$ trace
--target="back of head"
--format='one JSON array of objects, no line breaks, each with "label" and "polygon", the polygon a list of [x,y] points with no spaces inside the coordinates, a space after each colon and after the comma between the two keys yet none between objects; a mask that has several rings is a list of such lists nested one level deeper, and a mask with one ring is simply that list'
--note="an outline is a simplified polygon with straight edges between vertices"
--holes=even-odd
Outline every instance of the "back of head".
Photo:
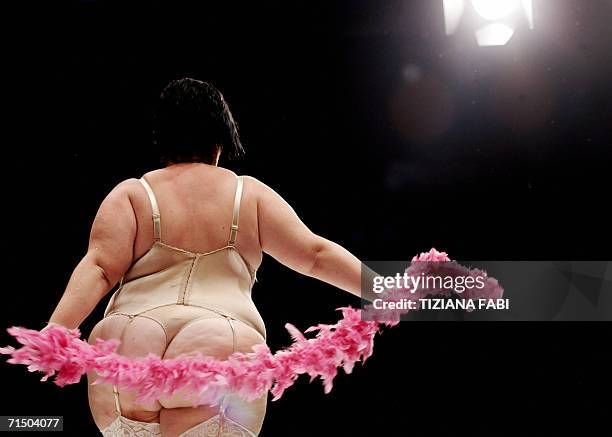
[{"label": "back of head", "polygon": [[202,162],[210,164],[214,164],[221,150],[232,158],[243,154],[244,150],[240,141],[237,125],[233,118],[228,106],[219,90],[209,83],[189,78],[183,78],[170,82],[163,90],[155,113],[153,134],[155,143],[163,161],[166,165],[184,162]]}]

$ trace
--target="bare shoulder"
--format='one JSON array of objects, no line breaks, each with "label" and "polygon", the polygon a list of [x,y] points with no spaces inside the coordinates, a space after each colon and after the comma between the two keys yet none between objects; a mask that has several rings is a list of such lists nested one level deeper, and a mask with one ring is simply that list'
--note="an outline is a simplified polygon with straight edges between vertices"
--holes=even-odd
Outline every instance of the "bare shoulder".
[{"label": "bare shoulder", "polygon": [[139,192],[137,191],[143,188],[140,182],[137,178],[130,178],[120,182],[113,188],[109,194],[109,196],[113,195],[118,196],[123,196],[127,195],[130,196],[133,194]]},{"label": "bare shoulder", "polygon": [[265,192],[274,191],[270,187],[263,182],[256,178],[252,176],[246,175],[241,175],[244,180],[245,186],[247,186],[251,189],[257,193],[262,194],[267,193]]},{"label": "bare shoulder", "polygon": [[128,201],[133,204],[142,196],[139,196],[139,190],[143,189],[138,179],[134,178],[130,178],[120,182],[114,186],[104,199],[103,204],[117,205]]},{"label": "bare shoulder", "polygon": [[252,197],[253,197],[257,200],[258,204],[274,204],[281,200],[281,196],[274,190],[269,186],[260,180],[252,176],[245,175],[243,176],[245,188],[250,192]]},{"label": "bare shoulder", "polygon": [[285,199],[275,190],[265,183],[254,177],[250,176],[244,176],[245,180],[245,185],[255,199],[257,199],[258,206],[262,207],[262,209],[274,214],[279,214],[285,210],[292,210],[292,209]]}]

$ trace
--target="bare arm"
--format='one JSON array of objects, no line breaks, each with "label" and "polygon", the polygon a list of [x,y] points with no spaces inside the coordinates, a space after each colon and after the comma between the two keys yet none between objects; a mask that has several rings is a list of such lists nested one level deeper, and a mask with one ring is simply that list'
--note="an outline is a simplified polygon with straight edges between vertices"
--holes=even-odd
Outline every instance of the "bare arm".
[{"label": "bare arm", "polygon": [[133,257],[133,247],[137,229],[135,216],[128,193],[129,180],[117,185],[101,204],[92,226],[87,253],[78,264],[73,272],[63,295],[49,321],[70,328],[77,328],[101,300],[115,285],[131,264]]},{"label": "bare arm", "polygon": [[[328,283],[357,296],[361,297],[361,261],[341,246],[312,232],[300,219],[290,205],[279,195],[269,187],[253,178],[249,178],[258,188],[258,216],[260,239],[263,251],[293,270]],[[364,299],[370,299],[370,296],[363,296]]]}]

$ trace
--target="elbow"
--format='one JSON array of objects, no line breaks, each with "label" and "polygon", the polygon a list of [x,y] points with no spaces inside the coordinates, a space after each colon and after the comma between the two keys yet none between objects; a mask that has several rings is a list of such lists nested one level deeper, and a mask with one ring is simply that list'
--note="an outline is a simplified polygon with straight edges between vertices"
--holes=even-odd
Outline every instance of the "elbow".
[{"label": "elbow", "polygon": [[90,254],[85,258],[87,259],[86,263],[91,271],[95,272],[98,281],[102,286],[99,288],[105,290],[110,290],[118,282],[118,278],[116,274],[107,266],[94,254]]},{"label": "elbow", "polygon": [[304,274],[311,277],[318,277],[324,267],[325,263],[324,261],[326,257],[329,241],[314,234],[314,238],[309,251],[309,262],[307,263],[308,267]]},{"label": "elbow", "polygon": [[98,274],[105,286],[104,288],[107,289],[111,289],[114,285],[117,282],[112,280],[104,267],[98,264],[95,264],[94,267],[97,270]]}]

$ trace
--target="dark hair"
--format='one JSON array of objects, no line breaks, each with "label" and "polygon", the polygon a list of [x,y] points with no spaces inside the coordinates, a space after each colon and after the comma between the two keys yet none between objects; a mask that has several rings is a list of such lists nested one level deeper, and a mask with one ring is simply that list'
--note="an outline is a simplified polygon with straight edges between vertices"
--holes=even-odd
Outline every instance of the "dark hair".
[{"label": "dark hair", "polygon": [[237,125],[233,118],[228,106],[219,90],[209,83],[189,78],[183,78],[169,82],[162,92],[154,116],[153,139],[163,162],[167,164],[183,162],[198,162],[213,163],[215,157],[220,148],[231,157],[236,157],[243,154],[244,150],[240,140]]}]

